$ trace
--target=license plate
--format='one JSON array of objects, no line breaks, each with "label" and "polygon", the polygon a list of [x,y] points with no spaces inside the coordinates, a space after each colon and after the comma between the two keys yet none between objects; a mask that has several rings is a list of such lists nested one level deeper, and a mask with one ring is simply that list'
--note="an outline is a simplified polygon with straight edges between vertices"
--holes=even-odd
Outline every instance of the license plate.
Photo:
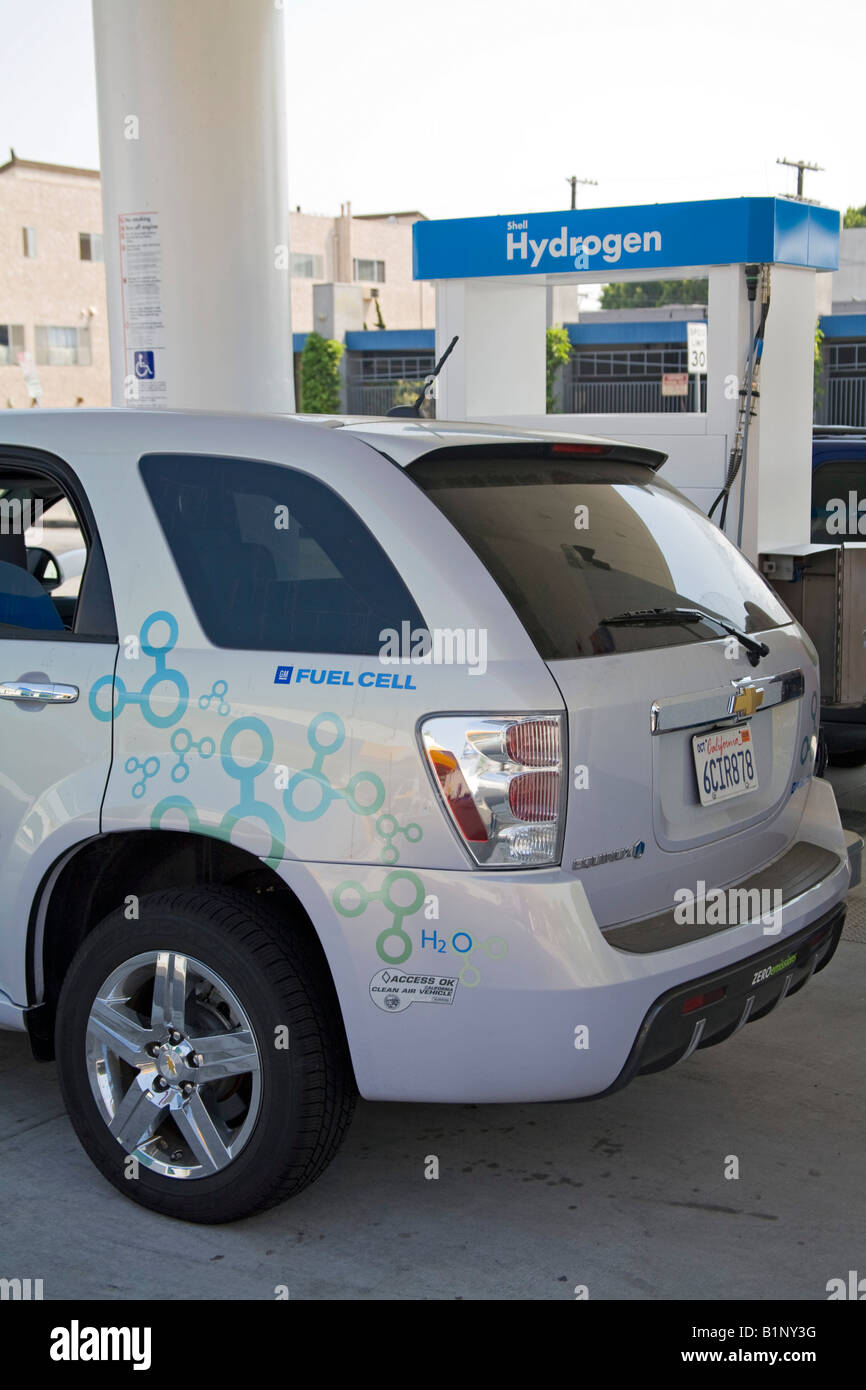
[{"label": "license plate", "polygon": [[745,794],[758,788],[753,734],[749,727],[721,730],[693,737],[692,741],[699,796],[702,805],[710,805]]}]

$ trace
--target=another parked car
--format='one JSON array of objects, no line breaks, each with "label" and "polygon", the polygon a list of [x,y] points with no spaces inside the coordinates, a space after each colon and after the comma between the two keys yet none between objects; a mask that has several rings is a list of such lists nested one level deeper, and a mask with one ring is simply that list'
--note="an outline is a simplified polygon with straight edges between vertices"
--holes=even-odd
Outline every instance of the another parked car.
[{"label": "another parked car", "polygon": [[812,553],[798,558],[793,585],[784,585],[779,591],[813,636],[821,655],[822,688],[821,725],[831,764],[838,766],[859,766],[866,762],[866,663],[863,640],[866,623],[866,432],[842,427],[828,427],[814,431],[811,524]]}]

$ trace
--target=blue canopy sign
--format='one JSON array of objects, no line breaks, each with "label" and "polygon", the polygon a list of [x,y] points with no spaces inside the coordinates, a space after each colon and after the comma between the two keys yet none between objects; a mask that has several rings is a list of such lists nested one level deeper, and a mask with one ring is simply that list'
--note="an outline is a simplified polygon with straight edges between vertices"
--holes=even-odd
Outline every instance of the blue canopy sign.
[{"label": "blue canopy sign", "polygon": [[778,263],[829,271],[838,268],[839,212],[783,198],[743,198],[692,202],[416,222],[413,227],[413,278],[425,280],[598,272],[603,279],[613,270],[705,266],[748,262]]}]

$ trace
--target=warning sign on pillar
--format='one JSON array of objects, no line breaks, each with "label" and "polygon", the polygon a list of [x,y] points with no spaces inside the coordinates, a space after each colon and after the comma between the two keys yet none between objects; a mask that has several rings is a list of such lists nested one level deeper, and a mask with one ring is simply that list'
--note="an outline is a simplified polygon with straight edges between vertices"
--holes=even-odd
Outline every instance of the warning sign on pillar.
[{"label": "warning sign on pillar", "polygon": [[166,406],[168,394],[166,336],[163,299],[162,254],[158,213],[150,212],[118,214],[125,374],[124,393],[126,405],[147,408]]}]

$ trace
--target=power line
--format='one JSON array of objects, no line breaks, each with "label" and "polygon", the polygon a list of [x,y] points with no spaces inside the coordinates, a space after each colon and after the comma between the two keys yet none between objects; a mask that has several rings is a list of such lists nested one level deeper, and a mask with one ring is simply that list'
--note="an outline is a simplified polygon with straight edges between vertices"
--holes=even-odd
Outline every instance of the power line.
[{"label": "power line", "polygon": [[804,171],[824,172],[823,167],[803,160],[791,161],[784,157],[776,160],[777,165],[787,166],[797,169],[797,198],[803,198]]},{"label": "power line", "polygon": [[573,175],[565,179],[571,185],[571,209],[574,210],[577,206],[577,184],[598,186],[597,181],[592,179],[584,179]]}]

